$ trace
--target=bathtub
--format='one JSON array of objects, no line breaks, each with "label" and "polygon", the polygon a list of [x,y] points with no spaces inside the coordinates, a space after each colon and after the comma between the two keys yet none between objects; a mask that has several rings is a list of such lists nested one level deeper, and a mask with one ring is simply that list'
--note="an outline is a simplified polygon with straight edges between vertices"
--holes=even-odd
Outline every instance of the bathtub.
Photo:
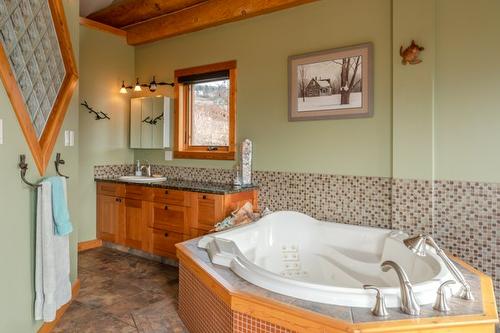
[{"label": "bathtub", "polygon": [[[399,283],[395,271],[381,272],[380,265],[384,260],[393,260],[405,269],[411,282],[419,305],[434,303],[436,292],[441,283],[454,278],[431,248],[426,257],[419,257],[406,248],[402,242],[408,235],[400,231],[348,225],[330,222],[323,222],[297,212],[282,211],[270,214],[253,223],[203,237],[197,245],[201,248],[206,249],[212,262],[229,268],[240,277],[255,285],[277,293],[309,301],[345,306],[360,307],[372,307],[375,300],[374,290],[363,290],[362,285],[369,284],[380,287],[388,307],[400,307],[400,294]],[[455,284],[452,288],[456,291],[459,286]]]}]

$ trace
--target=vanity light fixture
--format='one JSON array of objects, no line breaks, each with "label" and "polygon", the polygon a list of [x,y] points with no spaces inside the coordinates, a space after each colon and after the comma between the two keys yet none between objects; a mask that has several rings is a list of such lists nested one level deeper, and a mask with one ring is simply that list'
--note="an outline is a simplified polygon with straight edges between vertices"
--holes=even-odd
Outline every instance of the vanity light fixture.
[{"label": "vanity light fixture", "polygon": [[122,80],[122,85],[119,92],[122,94],[126,94],[128,93],[127,89],[131,89],[134,87],[130,86],[125,86],[124,80],[123,82]]},{"label": "vanity light fixture", "polygon": [[134,91],[138,92],[142,91],[141,84],[140,85],[139,80],[137,77],[135,87],[134,86]]},{"label": "vanity light fixture", "polygon": [[155,77],[154,75],[153,78],[151,82],[146,84],[146,83],[142,84],[139,82],[139,78],[136,79],[136,84],[133,86],[126,86],[124,82],[125,81],[122,81],[122,85],[119,92],[122,94],[124,94],[128,93],[128,90],[132,90],[132,89],[137,92],[138,92],[142,91],[142,87],[148,88],[150,92],[155,92],[158,88],[158,86],[163,86],[167,85],[173,87],[175,86],[175,83],[171,82],[172,83],[162,82],[156,82]]}]

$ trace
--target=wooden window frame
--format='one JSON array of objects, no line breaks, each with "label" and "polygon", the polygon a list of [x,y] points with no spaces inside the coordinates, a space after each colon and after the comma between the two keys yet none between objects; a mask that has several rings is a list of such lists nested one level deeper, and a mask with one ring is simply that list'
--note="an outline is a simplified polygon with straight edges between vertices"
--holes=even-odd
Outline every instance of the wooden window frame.
[{"label": "wooden window frame", "polygon": [[[235,160],[236,152],[236,118],[237,64],[236,60],[177,70],[175,72],[175,106],[174,115],[175,119],[174,138],[174,158],[189,159],[233,160]],[[188,106],[189,101],[190,85],[179,83],[179,78],[185,76],[215,72],[224,70],[228,70],[230,83],[229,100],[229,139],[228,146],[220,147],[215,151],[209,150],[209,146],[191,146],[189,142],[191,126],[190,121],[190,109]]]}]

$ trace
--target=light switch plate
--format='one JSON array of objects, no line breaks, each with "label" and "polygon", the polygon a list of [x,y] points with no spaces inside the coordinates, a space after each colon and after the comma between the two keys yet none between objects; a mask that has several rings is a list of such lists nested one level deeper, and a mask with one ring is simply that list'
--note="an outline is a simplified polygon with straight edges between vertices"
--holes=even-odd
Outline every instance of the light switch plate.
[{"label": "light switch plate", "polygon": [[3,144],[3,119],[0,119],[0,144]]},{"label": "light switch plate", "polygon": [[170,161],[173,160],[173,152],[171,151],[165,151],[165,159],[166,161]]},{"label": "light switch plate", "polygon": [[70,132],[69,130],[65,130],[64,133],[64,146],[67,147],[70,145]]},{"label": "light switch plate", "polygon": [[74,146],[75,142],[74,143],[75,137],[75,132],[72,130],[70,130],[69,137],[69,146],[72,147]]}]

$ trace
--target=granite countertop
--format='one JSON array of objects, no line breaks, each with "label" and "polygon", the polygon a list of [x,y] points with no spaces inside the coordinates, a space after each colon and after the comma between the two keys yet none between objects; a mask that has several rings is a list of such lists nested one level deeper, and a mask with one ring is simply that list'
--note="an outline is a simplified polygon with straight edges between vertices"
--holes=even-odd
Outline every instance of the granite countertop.
[{"label": "granite countertop", "polygon": [[[281,303],[286,306],[290,306],[313,312],[354,324],[369,322],[412,319],[416,318],[403,313],[397,308],[388,308],[389,316],[385,318],[372,316],[369,308],[363,308],[333,305],[303,300],[276,293],[262,288],[252,284],[237,275],[227,267],[216,265],[212,263],[205,249],[198,248],[197,244],[201,237],[195,239],[189,240],[182,243],[187,251],[188,256],[195,260],[201,267],[207,266],[216,274],[216,278],[226,285],[230,285],[236,290],[268,298]],[[471,285],[475,299],[474,301],[465,301],[455,297],[450,297],[448,300],[452,310],[446,314],[434,311],[431,304],[421,306],[421,315],[417,318],[424,318],[467,315],[482,314],[483,310],[481,293],[480,280],[478,276],[468,271],[458,263],[456,263],[458,268],[464,275],[467,280]]]},{"label": "granite countertop", "polygon": [[228,184],[208,182],[202,182],[185,180],[171,179],[162,182],[142,183],[134,183],[120,180],[119,177],[96,177],[93,179],[97,182],[109,182],[125,184],[138,185],[149,187],[170,189],[175,190],[216,194],[231,194],[254,190],[258,188],[256,185],[241,187],[236,187],[232,184]]}]

